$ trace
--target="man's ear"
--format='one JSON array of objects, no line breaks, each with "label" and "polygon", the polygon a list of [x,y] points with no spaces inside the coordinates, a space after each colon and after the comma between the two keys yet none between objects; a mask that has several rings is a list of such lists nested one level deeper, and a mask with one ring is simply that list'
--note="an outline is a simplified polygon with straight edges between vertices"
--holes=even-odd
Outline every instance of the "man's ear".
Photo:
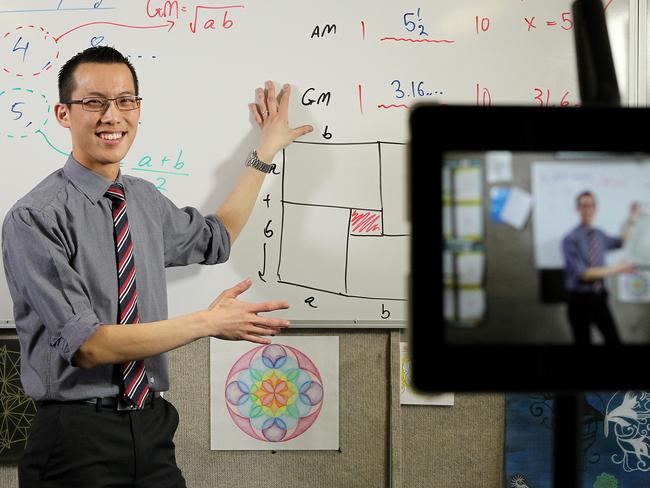
[{"label": "man's ear", "polygon": [[54,113],[58,123],[63,127],[70,128],[69,113],[70,108],[66,104],[56,103],[54,109]]}]

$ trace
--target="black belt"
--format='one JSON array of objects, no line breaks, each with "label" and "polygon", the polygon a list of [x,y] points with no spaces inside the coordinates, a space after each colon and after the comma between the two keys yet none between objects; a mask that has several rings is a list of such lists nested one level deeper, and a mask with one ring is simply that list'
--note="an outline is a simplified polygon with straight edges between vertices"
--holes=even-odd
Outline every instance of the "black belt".
[{"label": "black belt", "polygon": [[[118,411],[123,411],[138,410],[129,404],[120,396],[111,396],[109,397],[101,397],[78,400],[44,400],[36,402],[38,407],[42,407],[52,405],[82,405],[95,406],[98,411],[103,408],[106,408]],[[156,399],[160,397],[160,393],[151,391],[147,394],[143,407],[149,407],[153,408]]]}]

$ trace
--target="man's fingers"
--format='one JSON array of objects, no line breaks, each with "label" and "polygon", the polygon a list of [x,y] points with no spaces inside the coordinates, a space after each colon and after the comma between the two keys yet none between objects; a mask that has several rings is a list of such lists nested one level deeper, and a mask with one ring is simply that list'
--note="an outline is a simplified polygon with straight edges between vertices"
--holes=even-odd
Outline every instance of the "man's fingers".
[{"label": "man's fingers", "polygon": [[236,297],[247,290],[252,286],[252,280],[248,278],[237,284],[230,289],[231,290],[235,293],[235,297]]},{"label": "man's fingers", "polygon": [[262,124],[262,120],[258,107],[258,105],[254,103],[250,103],[249,106],[252,115],[256,122],[260,125]]},{"label": "man's fingers", "polygon": [[244,340],[255,343],[262,344],[271,344],[272,340],[268,338],[262,337],[257,336],[252,334],[244,334],[246,335],[242,336],[242,340]]},{"label": "man's fingers", "polygon": [[288,302],[284,301],[268,301],[270,302],[257,303],[253,303],[249,304],[249,311],[254,313],[267,312],[278,310],[288,309],[290,306]]},{"label": "man's fingers", "polygon": [[264,89],[260,88],[256,88],[256,103],[259,114],[261,119],[263,120],[267,117],[269,112],[267,106]]},{"label": "man's fingers", "polygon": [[278,109],[277,104],[276,94],[275,87],[272,81],[268,81],[266,84],[267,91],[266,104],[266,108],[271,114],[276,113]]},{"label": "man's fingers", "polygon": [[283,87],[280,99],[279,112],[282,116],[288,116],[288,112],[290,96],[291,88],[289,84],[285,84]]},{"label": "man's fingers", "polygon": [[304,125],[299,127],[291,130],[291,139],[294,140],[304,135],[313,131],[313,126],[309,125]]},{"label": "man's fingers", "polygon": [[217,301],[221,298],[236,298],[242,293],[249,289],[252,285],[252,280],[246,279],[241,282],[226,290],[220,295]]},{"label": "man's fingers", "polygon": [[256,326],[261,326],[270,329],[274,329],[276,333],[281,329],[286,328],[290,326],[290,322],[288,320],[269,317],[264,317],[253,314],[248,321]]},{"label": "man's fingers", "polygon": [[257,325],[250,323],[243,332],[245,334],[253,334],[263,336],[274,336],[282,332],[282,328],[268,327],[261,325]]}]

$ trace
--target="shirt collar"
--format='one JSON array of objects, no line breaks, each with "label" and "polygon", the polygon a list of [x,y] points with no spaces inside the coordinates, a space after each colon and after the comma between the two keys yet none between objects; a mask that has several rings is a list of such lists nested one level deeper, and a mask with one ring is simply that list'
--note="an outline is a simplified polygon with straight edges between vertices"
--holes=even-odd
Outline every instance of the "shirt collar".
[{"label": "shirt collar", "polygon": [[580,234],[581,237],[585,237],[591,239],[593,235],[594,236],[598,235],[597,229],[592,225],[593,226],[587,226],[581,223],[579,225],[580,232],[579,230]]},{"label": "shirt collar", "polygon": [[[70,154],[63,168],[63,171],[73,184],[77,188],[94,204],[104,197],[105,193],[113,182],[109,180],[101,175],[90,170],[74,159]],[[115,181],[124,184],[120,170]]]}]

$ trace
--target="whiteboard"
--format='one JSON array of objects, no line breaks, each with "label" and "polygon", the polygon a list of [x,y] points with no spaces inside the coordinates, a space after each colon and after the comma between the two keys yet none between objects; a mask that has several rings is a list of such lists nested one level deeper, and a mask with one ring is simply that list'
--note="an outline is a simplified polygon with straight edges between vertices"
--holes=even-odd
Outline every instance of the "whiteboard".
[{"label": "whiteboard", "polygon": [[[533,198],[533,235],[536,267],[541,268],[564,268],[564,263],[561,248],[561,241],[568,232],[578,225],[579,217],[576,208],[576,196],[587,189],[593,193],[597,206],[597,212],[594,218],[594,226],[613,236],[620,235],[622,227],[629,215],[630,205],[634,202],[647,203],[650,190],[650,163],[621,159],[605,162],[601,161],[561,162],[541,162],[533,163],[531,171]],[[611,263],[622,259],[623,249],[615,252],[607,253],[606,259]]]},{"label": "whiteboard", "polygon": [[[123,163],[123,172],[148,179],[180,206],[191,205],[208,214],[219,206],[241,173],[244,158],[257,142],[259,131],[249,116],[247,104],[254,100],[254,89],[267,79],[294,85],[289,117],[293,125],[312,124],[316,130],[276,158],[277,172],[266,180],[250,222],[235,245],[229,263],[213,267],[195,266],[168,270],[170,317],[204,308],[224,289],[249,276],[255,281],[245,300],[287,299],[293,307],[282,315],[304,325],[403,325],[407,315],[408,245],[409,231],[406,212],[406,154],[408,107],[417,101],[477,104],[574,104],[578,101],[570,1],[433,1],[410,4],[364,0],[352,2],[247,1],[203,4],[156,0],[4,0],[0,6],[0,153],[13,183],[0,194],[2,214],[43,177],[63,165],[70,148],[69,135],[53,120],[52,107],[57,100],[56,74],[63,61],[90,45],[113,45],[131,58],[138,72],[143,103],[139,135]],[[343,224],[355,217],[380,222],[373,235],[353,235]],[[625,28],[627,2],[609,0],[607,14]],[[4,279],[0,284],[0,318],[12,319],[11,303]]]}]

